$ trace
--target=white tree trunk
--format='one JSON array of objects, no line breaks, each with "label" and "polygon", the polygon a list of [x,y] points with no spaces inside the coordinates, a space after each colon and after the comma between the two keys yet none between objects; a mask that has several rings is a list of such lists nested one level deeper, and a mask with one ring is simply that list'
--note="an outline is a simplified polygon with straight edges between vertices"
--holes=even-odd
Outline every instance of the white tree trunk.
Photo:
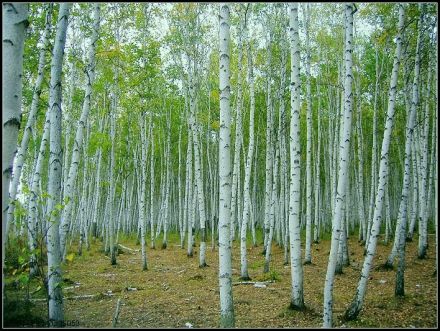
[{"label": "white tree trunk", "polygon": [[154,219],[154,202],[155,184],[154,161],[154,147],[153,130],[153,126],[152,119],[151,117],[150,134],[151,147],[150,164],[150,233],[151,249],[155,249],[154,225],[155,224]]},{"label": "white tree trunk", "polygon": [[344,317],[348,320],[356,318],[362,308],[364,298],[366,291],[366,286],[372,261],[375,254],[377,239],[379,235],[382,212],[382,208],[384,200],[385,190],[388,180],[388,170],[389,148],[390,143],[395,110],[395,101],[397,89],[397,85],[398,71],[400,63],[402,43],[402,34],[404,23],[404,14],[403,5],[399,6],[399,14],[398,33],[396,39],[396,47],[388,97],[388,108],[386,117],[385,128],[382,144],[379,168],[379,181],[376,194],[373,223],[371,227],[371,231],[369,239],[367,242],[366,253],[362,270],[355,297],[350,305],[347,309]]},{"label": "white tree trunk", "polygon": [[247,234],[248,222],[250,218],[251,207],[250,190],[250,182],[253,158],[254,144],[254,125],[255,103],[255,93],[253,69],[253,62],[250,44],[247,40],[247,27],[244,27],[245,41],[247,41],[248,72],[248,76],[250,92],[250,106],[249,129],[249,143],[246,163],[244,183],[244,202],[243,213],[241,219],[240,248],[241,274],[241,279],[245,280],[249,280],[250,278],[248,274],[247,259]]},{"label": "white tree trunk", "polygon": [[87,68],[87,83],[81,116],[78,122],[72,154],[68,178],[64,191],[64,199],[66,203],[61,215],[60,238],[61,252],[63,260],[64,260],[66,252],[66,238],[70,222],[70,216],[72,209],[72,202],[76,179],[77,175],[80,156],[80,152],[85,128],[91,104],[92,87],[93,85],[95,74],[95,51],[98,38],[100,19],[100,6],[98,2],[94,6],[94,20],[93,33],[89,50]]},{"label": "white tree trunk", "polygon": [[219,196],[219,277],[220,299],[220,327],[227,328],[234,327],[235,323],[231,280],[232,272],[230,226],[230,209],[231,191],[230,187],[231,179],[230,124],[231,120],[230,111],[230,85],[229,81],[230,73],[229,65],[230,61],[230,55],[229,42],[230,38],[229,13],[229,4],[221,3],[219,10],[219,28],[220,50],[219,54],[220,58],[219,69],[220,83],[219,87],[220,91],[220,115],[219,170],[220,189]]},{"label": "white tree trunk", "polygon": [[193,240],[192,225],[194,213],[193,212],[194,208],[193,193],[193,182],[192,177],[193,179],[192,156],[192,135],[189,127],[188,129],[187,155],[186,167],[187,169],[186,181],[188,186],[187,193],[187,209],[188,209],[187,213],[186,222],[188,234],[187,243],[187,256],[192,258],[193,254]]},{"label": "white tree trunk", "polygon": [[5,241],[8,227],[6,222],[10,196],[9,191],[10,182],[13,175],[13,162],[17,149],[18,132],[21,123],[22,81],[23,59],[25,33],[25,29],[28,24],[28,4],[16,3],[3,3],[2,17],[3,21],[2,27],[3,47],[2,68],[3,72],[2,79],[2,116],[3,120],[2,141],[2,222],[3,245]]},{"label": "white tree trunk", "polygon": [[116,94],[112,92],[111,97],[110,130],[111,151],[110,154],[109,175],[108,180],[110,181],[109,194],[109,198],[107,202],[108,217],[107,218],[107,235],[109,239],[109,251],[110,255],[111,265],[116,265],[116,254],[114,244],[114,222],[115,214],[114,210],[116,179],[114,178],[115,158],[115,126],[117,106],[117,98]]},{"label": "white tree trunk", "polygon": [[353,2],[345,4],[345,72],[344,95],[344,118],[341,137],[339,144],[339,161],[338,182],[335,200],[331,202],[335,204],[332,222],[332,236],[330,253],[325,282],[324,293],[324,302],[323,327],[327,328],[332,327],[332,313],[333,301],[332,294],[339,242],[340,238],[340,233],[345,229],[341,229],[341,222],[343,208],[345,200],[348,176],[348,163],[350,142],[352,115],[352,47],[353,25],[353,15],[355,11]]},{"label": "white tree trunk", "polygon": [[311,244],[312,238],[311,234],[312,220],[312,159],[312,104],[310,74],[310,57],[309,32],[310,10],[310,4],[306,4],[305,24],[306,38],[306,82],[307,92],[306,96],[307,100],[307,116],[306,120],[307,124],[307,136],[306,159],[306,197],[307,201],[306,208],[306,230],[305,253],[304,264],[311,264]]},{"label": "white tree trunk", "polygon": [[268,52],[267,67],[267,108],[266,112],[267,116],[266,127],[266,142],[265,175],[265,203],[264,226],[264,244],[263,253],[265,253],[268,244],[268,240],[270,229],[270,214],[272,195],[273,160],[273,145],[272,141],[273,123],[273,112],[271,88],[272,71],[271,66],[271,37],[269,32],[269,37],[267,43]]},{"label": "white tree trunk", "polygon": [[379,84],[384,63],[383,59],[379,70],[378,47],[376,45],[376,78],[374,99],[373,131],[372,157],[371,166],[371,177],[370,196],[368,218],[366,233],[365,242],[368,243],[373,215],[374,205],[375,191],[377,180],[377,138],[378,134],[377,127],[377,99],[379,91]]},{"label": "white tree trunk", "polygon": [[421,165],[420,169],[421,177],[421,185],[420,200],[421,208],[419,222],[419,230],[418,253],[418,258],[422,259],[426,258],[426,253],[428,244],[427,241],[427,233],[428,213],[427,213],[429,197],[427,196],[428,176],[428,143],[429,121],[429,102],[431,78],[431,71],[428,67],[428,72],[427,87],[425,95],[426,102],[424,116],[423,115],[424,126],[420,128],[421,137]]},{"label": "white tree trunk", "polygon": [[206,222],[205,201],[203,186],[201,164],[199,146],[199,141],[198,132],[195,113],[196,103],[195,86],[191,69],[189,71],[189,80],[190,102],[190,123],[191,131],[193,138],[194,148],[195,184],[195,188],[197,191],[198,203],[200,222],[200,233],[201,237],[200,241],[199,262],[199,267],[206,267],[206,230],[205,226]]},{"label": "white tree trunk", "polygon": [[141,172],[140,176],[139,176],[141,183],[139,202],[139,220],[141,224],[141,250],[142,270],[148,270],[147,262],[146,247],[145,241],[146,231],[146,212],[145,208],[146,190],[146,161],[147,147],[148,149],[147,143],[145,123],[145,114],[140,115],[141,137],[141,164],[140,168]]},{"label": "white tree trunk", "polygon": [[235,231],[237,219],[241,217],[240,213],[236,213],[237,205],[237,200],[241,193],[237,188],[239,183],[240,167],[241,162],[240,158],[242,135],[242,117],[241,113],[242,101],[242,65],[243,57],[242,46],[243,20],[240,15],[238,42],[238,63],[237,86],[236,113],[235,129],[234,156],[233,165],[231,199],[231,239],[235,241]]},{"label": "white tree trunk", "polygon": [[[12,175],[13,163],[14,157],[17,150],[18,133],[21,119],[22,79],[24,42],[28,16],[28,4],[22,3],[2,3],[2,36],[3,40],[2,53],[2,118],[3,123],[2,136],[2,268],[4,267],[5,255],[5,249],[7,234],[7,225],[6,218],[8,210],[9,200],[9,187]],[[2,270],[2,288],[4,288],[4,274]]]},{"label": "white tree trunk", "polygon": [[49,104],[50,112],[50,146],[49,173],[47,213],[49,217],[48,221],[47,246],[48,270],[49,322],[56,326],[60,326],[64,319],[63,304],[63,298],[61,284],[62,279],[60,263],[59,215],[62,207],[60,203],[62,166],[61,127],[61,119],[62,115],[61,104],[61,98],[62,94],[61,83],[62,66],[67,27],[68,23],[69,11],[72,5],[71,3],[62,3],[59,10],[57,30],[51,65],[50,94]]},{"label": "white tree trunk", "polygon": [[[15,200],[20,179],[23,165],[26,157],[29,140],[32,132],[32,127],[35,123],[41,91],[41,87],[44,76],[44,69],[46,62],[46,50],[48,47],[48,42],[51,25],[51,19],[53,4],[47,4],[46,20],[45,27],[42,34],[41,40],[42,46],[39,55],[39,60],[37,72],[37,78],[34,89],[31,106],[21,142],[14,165],[12,182],[10,189],[10,198],[13,202]],[[7,216],[7,223],[11,223],[13,219],[14,203],[10,202],[9,204]]]},{"label": "white tree trunk", "polygon": [[291,291],[291,299],[290,308],[298,310],[304,309],[303,276],[303,270],[301,258],[300,219],[300,161],[301,157],[300,152],[300,54],[298,26],[298,3],[292,3],[289,5],[290,13],[290,30],[291,52],[291,109],[290,132],[290,186],[289,219],[290,255],[292,284]]}]

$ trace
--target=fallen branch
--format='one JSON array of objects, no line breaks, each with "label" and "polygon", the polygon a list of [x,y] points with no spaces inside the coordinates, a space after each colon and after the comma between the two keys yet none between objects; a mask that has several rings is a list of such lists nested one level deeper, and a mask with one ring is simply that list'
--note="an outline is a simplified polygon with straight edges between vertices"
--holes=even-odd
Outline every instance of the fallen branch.
[{"label": "fallen branch", "polygon": [[120,309],[120,299],[121,301],[120,297],[117,302],[117,304],[115,314],[113,320],[112,326],[115,327],[117,323],[119,315]]},{"label": "fallen branch", "polygon": [[[119,246],[123,249],[127,250],[131,252],[140,252],[142,250],[138,249],[133,249],[125,246],[121,244],[118,244],[118,246]],[[132,253],[134,254],[136,253]]]},{"label": "fallen branch", "polygon": [[232,283],[233,286],[237,285],[241,285],[258,284],[264,284],[273,283],[276,281],[271,280],[269,281],[257,282],[251,281],[247,281]]},{"label": "fallen branch", "polygon": [[[91,299],[95,297],[100,296],[101,294],[89,294],[91,295],[85,294],[87,295],[82,295],[66,297],[62,298],[65,300],[76,300]],[[29,301],[39,302],[43,301],[47,301],[47,299],[46,298],[42,299],[34,299],[30,298]],[[108,296],[112,296],[115,294],[111,293],[102,293],[102,296],[103,295]]]}]

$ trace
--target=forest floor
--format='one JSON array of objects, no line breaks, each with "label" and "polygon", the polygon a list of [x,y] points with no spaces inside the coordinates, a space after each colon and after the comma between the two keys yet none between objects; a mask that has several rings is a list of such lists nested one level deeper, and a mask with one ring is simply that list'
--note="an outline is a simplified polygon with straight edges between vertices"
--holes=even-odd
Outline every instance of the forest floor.
[{"label": "forest floor", "polygon": [[[180,248],[177,236],[171,236],[167,249],[147,249],[148,270],[142,272],[140,246],[135,244],[135,238],[120,238],[121,244],[135,251],[125,250],[117,256],[117,266],[111,266],[109,258],[102,253],[102,243],[98,240],[91,245],[90,251],[83,250],[82,256],[74,256],[63,268],[63,287],[65,318],[67,325],[94,328],[111,328],[117,300],[121,299],[120,313],[116,327],[125,328],[179,328],[191,326],[195,328],[218,328],[219,312],[218,268],[218,246],[213,252],[208,241],[206,259],[209,267],[199,269],[198,262],[199,247],[194,247],[194,257],[188,258],[185,249]],[[336,276],[333,293],[334,301],[334,327],[378,327],[382,328],[437,327],[438,316],[437,277],[435,270],[435,236],[429,235],[428,257],[423,260],[417,259],[417,240],[407,243],[405,282],[405,298],[394,298],[395,271],[381,268],[392,246],[392,241],[386,246],[379,240],[368,283],[363,309],[356,321],[343,322],[339,319],[354,297],[362,266],[364,248],[353,235],[349,240],[350,266],[344,268],[343,274]],[[307,309],[301,312],[289,310],[291,287],[290,265],[283,265],[283,249],[273,243],[270,273],[263,274],[264,259],[261,246],[248,248],[248,260],[249,274],[253,281],[274,281],[265,283],[266,287],[256,287],[252,284],[239,284],[240,256],[239,250],[240,243],[238,239],[233,244],[233,297],[237,328],[289,328],[322,327],[323,290],[328,260],[330,241],[324,240],[312,246],[312,264],[304,266],[304,298]],[[47,304],[44,300],[44,290],[35,291],[40,284],[36,280],[29,283],[29,291],[33,299],[30,313],[40,317],[32,322],[10,320],[4,325],[36,326],[47,317]],[[12,275],[6,276],[6,293],[9,300],[13,302],[24,297],[25,290],[11,286]],[[94,297],[73,298],[73,297],[92,295]],[[5,309],[5,320],[10,312]]]}]

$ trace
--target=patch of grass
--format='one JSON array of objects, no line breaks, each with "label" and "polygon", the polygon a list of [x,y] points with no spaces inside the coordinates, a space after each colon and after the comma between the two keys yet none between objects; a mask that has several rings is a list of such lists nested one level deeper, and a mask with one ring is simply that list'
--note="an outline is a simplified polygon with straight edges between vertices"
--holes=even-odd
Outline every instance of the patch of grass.
[{"label": "patch of grass", "polygon": [[270,269],[270,271],[257,276],[254,278],[258,281],[274,281],[276,282],[281,281],[282,278],[279,272],[273,269]]},{"label": "patch of grass", "polygon": [[266,262],[262,259],[259,259],[249,264],[249,269],[257,269],[261,268],[262,269],[265,263]]}]

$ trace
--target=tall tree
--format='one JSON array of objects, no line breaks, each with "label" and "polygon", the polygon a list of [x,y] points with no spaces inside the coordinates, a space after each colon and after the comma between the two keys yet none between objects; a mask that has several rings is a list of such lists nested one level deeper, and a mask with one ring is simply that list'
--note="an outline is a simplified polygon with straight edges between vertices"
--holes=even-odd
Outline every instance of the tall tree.
[{"label": "tall tree", "polygon": [[232,290],[232,272],[230,226],[230,209],[231,191],[230,187],[231,177],[230,124],[231,120],[230,111],[230,85],[229,81],[230,73],[230,53],[229,44],[230,38],[229,11],[229,5],[223,2],[219,7],[219,35],[220,43],[219,54],[220,60],[219,67],[220,111],[219,162],[219,183],[220,187],[219,198],[219,276],[220,298],[220,326],[224,328],[229,328],[234,327],[235,323]]},{"label": "tall tree", "polygon": [[301,160],[300,148],[300,54],[298,26],[298,3],[290,3],[290,31],[291,53],[291,109],[290,132],[290,188],[289,211],[289,226],[290,248],[291,275],[292,279],[291,298],[290,308],[300,310],[304,309],[303,276],[303,269],[301,259],[300,217],[300,158]]},{"label": "tall tree", "polygon": [[[3,123],[2,138],[2,268],[4,267],[5,255],[5,249],[7,234],[7,227],[6,223],[9,201],[9,187],[12,175],[14,157],[17,150],[18,133],[21,121],[22,82],[23,60],[25,33],[25,29],[28,23],[28,3],[2,3],[2,35],[3,39],[2,46],[3,53],[2,60],[2,119]],[[4,275],[2,270],[2,287],[4,287]]]},{"label": "tall tree", "polygon": [[95,77],[95,54],[96,44],[98,40],[100,19],[100,3],[94,3],[94,19],[93,32],[89,48],[88,61],[86,69],[86,85],[85,94],[81,116],[78,122],[71,159],[69,173],[64,191],[64,200],[67,200],[66,205],[62,212],[61,218],[60,237],[60,241],[62,258],[65,259],[66,249],[66,238],[70,222],[71,214],[73,203],[73,195],[75,191],[75,186],[79,163],[81,148],[85,129],[91,105],[92,89]]},{"label": "tall tree", "polygon": [[51,65],[50,94],[49,104],[50,114],[50,144],[48,198],[47,207],[48,223],[47,244],[48,274],[47,278],[49,302],[49,323],[53,323],[54,326],[61,326],[64,320],[63,299],[61,284],[62,279],[61,270],[59,226],[59,213],[62,208],[60,203],[61,197],[62,156],[61,137],[61,124],[62,112],[61,105],[62,87],[61,83],[62,67],[69,13],[72,3],[62,3],[59,10],[56,36]]},{"label": "tall tree", "polygon": [[306,4],[305,10],[305,21],[306,43],[306,89],[307,111],[307,115],[306,119],[307,125],[307,136],[306,159],[306,232],[305,253],[304,264],[311,264],[311,245],[312,237],[311,239],[312,223],[312,147],[312,103],[311,90],[310,57],[311,59],[310,50],[310,43],[309,39],[310,29],[310,4]]},{"label": "tall tree", "polygon": [[[245,25],[244,30],[245,43],[247,40],[248,73],[248,77],[250,89],[250,106],[249,129],[249,141],[248,152],[246,162],[244,185],[244,201],[243,214],[241,220],[240,248],[241,268],[241,279],[245,280],[249,280],[250,278],[248,274],[247,261],[247,235],[248,221],[250,218],[251,203],[250,192],[250,180],[253,157],[254,143],[254,124],[255,102],[255,92],[252,55],[250,42],[247,39],[247,28]],[[246,17],[244,19],[246,23]]]},{"label": "tall tree", "polygon": [[336,195],[335,201],[331,201],[335,204],[332,222],[332,233],[330,254],[325,281],[324,294],[324,304],[323,327],[332,327],[332,311],[333,303],[332,292],[337,259],[338,249],[341,232],[346,230],[341,227],[341,220],[343,216],[343,210],[345,203],[346,192],[348,177],[348,162],[351,132],[352,112],[352,83],[353,79],[352,72],[352,56],[353,16],[356,10],[354,3],[347,3],[345,6],[345,70],[344,93],[344,112],[343,123],[341,123],[341,131],[339,146],[339,165]]},{"label": "tall tree", "polygon": [[374,215],[370,236],[367,242],[366,253],[362,270],[355,297],[350,305],[347,309],[344,316],[348,321],[357,317],[362,307],[364,298],[366,291],[366,286],[372,261],[375,254],[377,239],[379,234],[385,191],[388,180],[388,172],[389,148],[394,120],[396,94],[397,90],[397,81],[401,55],[402,35],[402,31],[404,24],[404,12],[401,4],[399,11],[398,33],[396,39],[396,48],[394,58],[393,68],[390,81],[390,86],[388,96],[388,108],[386,116],[385,130],[382,143],[379,170],[379,180],[376,193]]},{"label": "tall tree", "polygon": [[14,164],[13,177],[10,189],[10,197],[11,201],[8,208],[7,221],[10,224],[13,219],[14,203],[16,197],[22,170],[27,154],[27,150],[32,131],[37,115],[38,107],[42,90],[42,84],[44,77],[44,70],[46,63],[46,51],[48,47],[51,28],[51,24],[53,5],[54,4],[50,3],[47,6],[46,11],[45,28],[42,33],[41,42],[42,45],[40,50],[37,74],[37,79],[35,83],[31,105],[23,136],[18,150],[16,162]]}]

